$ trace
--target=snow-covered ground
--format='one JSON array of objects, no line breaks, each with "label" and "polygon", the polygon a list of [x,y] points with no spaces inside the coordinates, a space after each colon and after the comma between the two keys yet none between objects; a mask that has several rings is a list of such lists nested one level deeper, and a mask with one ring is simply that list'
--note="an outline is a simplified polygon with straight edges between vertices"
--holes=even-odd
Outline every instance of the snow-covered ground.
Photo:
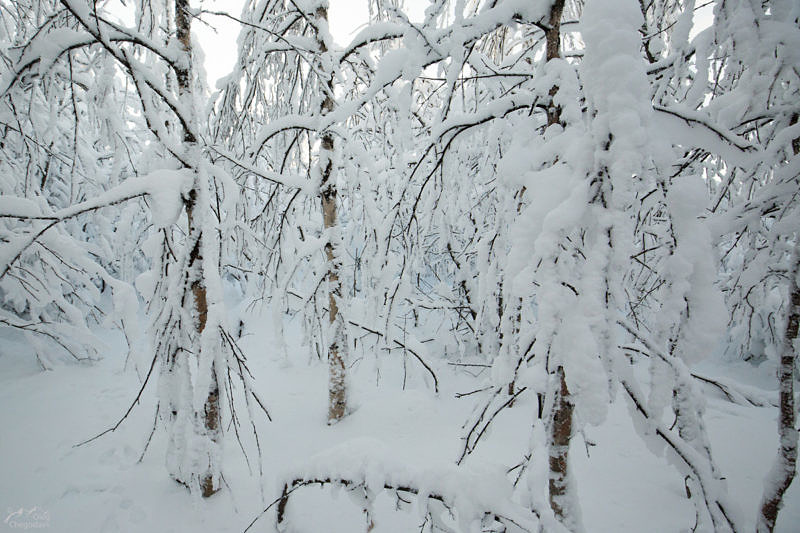
[{"label": "snow-covered ground", "polygon": [[[278,349],[270,331],[266,328],[242,339],[260,394],[267,402],[274,421],[256,420],[262,458],[263,478],[251,436],[243,435],[250,462],[249,468],[231,430],[226,439],[225,489],[207,501],[195,501],[187,490],[170,479],[164,467],[165,435],[157,430],[142,461],[138,462],[152,426],[155,410],[155,383],[149,385],[135,409],[116,431],[80,447],[74,446],[113,425],[127,408],[140,386],[134,357],[129,358],[122,339],[110,338],[106,357],[91,364],[69,363],[43,373],[23,341],[3,333],[0,355],[0,531],[40,528],[56,532],[241,532],[279,492],[283,480],[327,460],[387,468],[383,461],[422,477],[450,471],[459,452],[461,427],[473,408],[470,397],[455,399],[455,392],[466,392],[474,382],[460,369],[442,364],[438,368],[441,390],[438,396],[413,374],[402,390],[402,354],[358,354],[351,378],[353,413],[333,428],[326,425],[327,367],[309,359],[295,332],[287,339],[291,358]],[[572,451],[584,524],[589,532],[677,532],[691,529],[695,516],[681,476],[665,459],[650,452],[634,430],[625,403],[617,399],[604,424],[573,440]],[[766,469],[776,453],[776,408],[743,407],[709,394],[707,417],[713,448],[733,500],[752,529]],[[467,471],[488,474],[464,478],[485,486],[468,488],[492,496],[491,473],[501,473],[518,462],[527,445],[534,408],[524,397],[499,417],[490,434],[465,464]],[[296,491],[287,508],[289,532],[345,532],[368,530],[362,509],[344,491],[310,486]],[[424,517],[413,500],[398,511],[395,495],[384,493],[375,500],[372,513],[373,533],[418,531]],[[707,364],[704,372],[723,374],[761,388],[770,386],[769,369]],[[788,492],[777,530],[786,533],[800,530],[800,489],[796,481]],[[250,531],[274,531],[275,513],[269,512],[259,519]]]}]

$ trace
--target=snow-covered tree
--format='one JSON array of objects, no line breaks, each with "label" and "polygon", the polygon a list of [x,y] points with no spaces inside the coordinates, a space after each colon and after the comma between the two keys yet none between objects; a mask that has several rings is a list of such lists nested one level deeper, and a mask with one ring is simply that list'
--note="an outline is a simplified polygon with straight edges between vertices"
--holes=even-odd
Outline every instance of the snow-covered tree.
[{"label": "snow-covered tree", "polygon": [[[694,0],[435,0],[420,21],[410,21],[398,0],[371,0],[370,21],[345,44],[333,42],[325,0],[249,0],[236,20],[241,26],[238,63],[212,99],[203,85],[191,22],[204,15],[185,0],[133,1],[123,6],[130,28],[96,3],[74,0],[24,0],[9,10],[1,2],[0,129],[0,325],[24,333],[33,347],[49,339],[79,359],[97,354],[93,325],[116,325],[136,344],[137,289],[151,321],[152,350],[146,359],[136,404],[153,375],[158,375],[158,414],[168,434],[167,466],[173,478],[206,497],[220,489],[226,426],[241,440],[237,406],[246,406],[251,424],[260,401],[236,340],[253,324],[229,324],[223,295],[228,284],[241,299],[271,308],[279,342],[264,349],[289,353],[284,334],[285,315],[300,314],[309,351],[328,367],[328,424],[348,414],[348,373],[364,372],[355,353],[371,359],[379,382],[383,361],[402,354],[402,386],[419,377],[438,394],[443,368],[483,369],[463,401],[473,403],[454,462],[426,474],[372,448],[343,445],[280,479],[284,490],[271,504],[282,527],[293,491],[315,484],[343,486],[356,496],[372,529],[374,494],[384,491],[417,498],[427,527],[447,529],[442,509],[462,528],[584,530],[574,472],[574,443],[589,427],[603,423],[613,401],[623,400],[641,438],[679,471],[694,509],[695,530],[740,531],[744,520],[729,499],[705,421],[704,385],[715,386],[735,402],[748,397],[692,370],[703,358],[730,356],[778,368],[780,448],[759,506],[758,530],[772,531],[797,462],[795,384],[798,325],[798,199],[800,9],[790,0],[718,0],[710,28],[696,27]],[[527,438],[506,445],[518,455],[499,458],[509,470],[483,492],[468,486],[482,475],[478,457],[494,423],[514,410],[531,421]],[[41,366],[53,364],[40,347]]]},{"label": "snow-covered tree", "polygon": [[[159,3],[147,2],[131,6],[137,26],[128,29],[86,2],[66,1],[20,4],[13,21],[15,46],[7,52],[2,91],[9,126],[16,126],[5,145],[20,163],[4,184],[14,196],[4,194],[2,213],[8,232],[3,276],[13,280],[4,308],[14,313],[7,325],[51,338],[73,353],[72,341],[87,348],[90,337],[81,307],[87,308],[86,316],[98,321],[100,292],[96,284],[111,285],[118,324],[134,326],[138,304],[129,285],[113,276],[137,274],[142,267],[122,269],[104,257],[114,257],[120,250],[100,248],[105,241],[122,247],[124,240],[106,219],[86,219],[93,211],[110,212],[121,233],[145,219],[144,210],[132,211],[118,204],[141,197],[151,205],[149,237],[136,236],[153,264],[136,278],[138,290],[148,302],[155,342],[151,359],[133,408],[160,362],[159,409],[170,435],[168,467],[175,478],[208,497],[220,487],[223,406],[228,405],[236,425],[230,377],[233,373],[243,379],[246,404],[259,401],[250,387],[244,358],[227,329],[219,270],[220,240],[229,213],[234,213],[237,190],[225,173],[212,165],[204,154],[196,110],[202,101],[193,67],[188,3],[179,0],[167,10]],[[49,103],[57,128],[45,128],[42,122]],[[28,110],[22,123],[15,108],[23,99]],[[156,145],[143,160],[133,158],[149,143]],[[35,292],[23,288],[37,278]],[[24,302],[16,285],[28,294]],[[73,333],[72,340],[64,340],[64,332]]]}]

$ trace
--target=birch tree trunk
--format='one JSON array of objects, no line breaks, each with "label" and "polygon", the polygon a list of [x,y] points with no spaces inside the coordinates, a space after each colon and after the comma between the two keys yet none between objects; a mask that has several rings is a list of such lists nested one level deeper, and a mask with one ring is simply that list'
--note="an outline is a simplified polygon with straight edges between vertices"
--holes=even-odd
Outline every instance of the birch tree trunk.
[{"label": "birch tree trunk", "polygon": [[[339,310],[339,302],[341,295],[339,237],[335,230],[337,226],[337,190],[333,168],[333,158],[335,146],[334,136],[330,130],[322,131],[319,159],[321,177],[320,188],[324,229],[329,232],[329,239],[325,246],[327,265],[327,279],[329,295],[329,343],[328,348],[329,386],[328,424],[332,424],[342,419],[346,415],[347,399],[346,370],[345,360],[346,356],[343,335],[343,322]],[[320,71],[323,78],[325,95],[321,107],[321,113],[323,117],[334,110],[333,89],[333,67],[326,42],[328,18],[327,13],[327,1],[318,7],[315,12],[317,45],[320,59]]]},{"label": "birch tree trunk", "polygon": [[[798,451],[798,432],[796,428],[796,410],[794,402],[794,388],[795,344],[798,338],[798,327],[800,323],[800,287],[797,282],[800,271],[800,244],[795,240],[789,267],[790,287],[786,326],[778,369],[779,391],[779,448],[777,456],[767,478],[756,529],[760,533],[773,532],[778,513],[782,505],[783,496],[791,484],[795,476]],[[795,157],[800,153],[800,138],[793,140],[792,144]],[[797,122],[798,118],[796,114],[791,119],[792,126]],[[800,233],[795,232],[795,239],[800,238]]]},{"label": "birch tree trunk", "polygon": [[[192,188],[184,200],[184,207],[187,213],[188,225],[187,247],[190,251],[187,265],[184,289],[184,305],[189,308],[194,330],[190,336],[196,340],[195,344],[199,347],[201,338],[206,326],[208,310],[207,291],[204,283],[202,247],[203,242],[202,215],[203,205],[198,205],[201,183],[200,177],[196,171]],[[178,63],[175,67],[179,101],[191,109],[193,96],[192,85],[191,50],[191,20],[188,12],[189,4],[188,0],[175,0],[175,19],[176,35],[184,52],[183,61]],[[195,427],[202,427],[206,434],[205,437],[216,443],[221,442],[221,432],[218,385],[215,370],[212,365],[211,374],[211,381],[203,412],[194,414],[196,421]],[[202,472],[195,472],[203,497],[208,497],[219,490],[219,482],[215,473],[219,471],[218,465],[213,465],[213,458],[209,456],[209,463]],[[194,157],[201,157],[197,148],[197,141],[191,131],[184,129],[183,137],[186,153]],[[177,355],[186,357],[199,354],[199,349],[194,350],[180,350]],[[178,479],[185,484],[191,483],[191,479]]]},{"label": "birch tree trunk", "polygon": [[[557,389],[550,419],[548,423],[549,467],[549,492],[550,504],[557,519],[563,523],[568,522],[570,510],[568,505],[569,479],[569,446],[572,434],[573,418],[573,405],[567,385],[564,368],[560,366],[555,370],[556,385]],[[547,61],[560,58],[560,22],[566,0],[555,0],[551,8],[546,35],[546,57]],[[551,98],[547,110],[547,126],[560,123],[560,110],[552,100],[559,88],[555,86],[548,92]]]}]

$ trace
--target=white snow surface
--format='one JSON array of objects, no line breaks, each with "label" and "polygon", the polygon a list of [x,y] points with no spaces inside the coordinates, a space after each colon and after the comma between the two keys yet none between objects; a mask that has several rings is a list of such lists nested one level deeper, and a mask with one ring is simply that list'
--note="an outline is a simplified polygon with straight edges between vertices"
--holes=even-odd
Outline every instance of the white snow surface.
[{"label": "white snow surface", "polygon": [[[257,417],[256,427],[262,449],[262,479],[253,446],[248,446],[250,471],[230,431],[226,436],[224,478],[227,486],[211,499],[198,501],[167,475],[164,463],[167,436],[162,428],[157,429],[142,462],[138,462],[154,420],[156,383],[149,384],[139,403],[118,430],[84,446],[74,446],[115,424],[138,392],[146,363],[128,352],[123,338],[101,333],[111,348],[102,359],[89,365],[67,364],[40,372],[25,340],[3,329],[0,347],[0,512],[0,531],[11,531],[21,523],[55,532],[241,532],[279,493],[284,482],[300,477],[336,477],[356,479],[376,488],[384,483],[413,484],[424,494],[442,492],[454,495],[453,507],[461,521],[450,519],[442,508],[442,520],[456,531],[479,531],[470,509],[490,505],[518,519],[520,495],[513,495],[505,470],[515,465],[526,450],[536,407],[532,398],[523,396],[497,419],[490,433],[460,468],[453,465],[460,446],[461,425],[473,407],[469,398],[454,399],[471,382],[451,366],[437,365],[441,391],[437,397],[420,372],[411,374],[405,391],[402,387],[402,354],[357,353],[350,381],[353,412],[337,425],[326,426],[326,366],[306,359],[297,322],[284,324],[290,364],[270,330],[270,308],[258,316],[243,316],[246,324],[259,326],[240,340],[255,377],[256,390],[269,407],[274,423]],[[687,532],[694,524],[694,511],[685,496],[683,477],[663,458],[652,454],[636,434],[621,395],[611,405],[606,421],[574,438],[571,451],[584,525],[589,532]],[[748,407],[727,403],[710,388],[706,419],[718,465],[726,477],[730,497],[751,529],[767,470],[777,444],[775,407]],[[306,533],[367,531],[361,501],[340,497],[345,488],[306,486],[294,492],[287,507],[286,530]],[[375,532],[415,532],[423,521],[424,500],[410,494],[399,510],[393,492],[375,490],[369,506]],[[749,389],[771,396],[769,371],[705,361],[702,374],[740,383],[749,378]],[[796,482],[787,493],[776,531],[791,533],[800,521],[800,489]],[[249,531],[274,531],[274,506]]]}]

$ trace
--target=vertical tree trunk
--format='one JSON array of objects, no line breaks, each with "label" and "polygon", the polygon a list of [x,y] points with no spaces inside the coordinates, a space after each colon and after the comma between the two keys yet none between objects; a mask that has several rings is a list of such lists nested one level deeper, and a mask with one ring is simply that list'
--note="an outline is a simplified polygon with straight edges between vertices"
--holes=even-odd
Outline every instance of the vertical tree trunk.
[{"label": "vertical tree trunk", "polygon": [[[345,353],[342,339],[343,335],[343,327],[338,305],[341,294],[341,282],[339,277],[340,263],[338,236],[334,234],[325,246],[327,265],[327,278],[329,294],[329,306],[330,342],[328,347],[329,387],[328,424],[335,423],[346,415],[347,399]],[[325,131],[322,135],[319,158],[321,175],[320,190],[324,228],[328,230],[337,227],[337,191],[333,169],[334,137],[330,131]],[[320,31],[322,27],[327,28],[327,4],[318,7],[315,13],[317,24],[317,42],[322,64],[321,72],[326,76],[324,80],[326,93],[323,100],[321,112],[324,117],[334,109],[333,92],[333,73],[330,69],[327,45]]]},{"label": "vertical tree trunk", "polygon": [[[773,532],[778,513],[782,505],[783,496],[795,477],[798,451],[798,433],[796,429],[796,412],[794,402],[794,369],[796,356],[794,346],[798,336],[798,328],[800,324],[800,287],[797,282],[800,271],[800,243],[795,241],[789,268],[790,286],[786,328],[780,358],[778,371],[779,389],[779,450],[774,464],[769,473],[761,503],[761,507],[756,528],[759,533]],[[795,157],[800,153],[800,138],[793,140],[792,144]],[[791,121],[792,125],[797,124],[798,116],[794,115]],[[796,232],[795,239],[800,238],[800,233]]]},{"label": "vertical tree trunk", "polygon": [[[325,246],[325,250],[328,267],[327,277],[329,294],[329,316],[331,340],[328,351],[329,377],[329,403],[328,422],[333,423],[343,418],[346,411],[346,380],[345,357],[341,344],[342,326],[338,308],[338,301],[341,295],[341,283],[339,277],[339,270],[338,255],[335,251],[335,244],[329,241]],[[333,151],[333,136],[328,133],[323,136],[321,150],[329,151],[327,165],[323,168],[321,194],[322,202],[324,227],[328,229],[336,227],[337,221],[337,211],[336,202],[337,192],[335,184],[331,178],[332,162],[329,158]],[[327,102],[331,97],[325,97]]]},{"label": "vertical tree trunk", "polygon": [[800,258],[797,253],[799,245],[795,244],[791,274],[791,287],[787,323],[778,372],[780,390],[779,395],[780,408],[779,417],[779,448],[775,463],[770,471],[763,497],[757,527],[759,533],[772,532],[782,503],[783,496],[794,479],[796,468],[798,449],[798,433],[795,428],[796,416],[794,401],[794,368],[795,360],[794,343],[798,336],[798,325],[800,321],[800,290],[797,279],[800,272]]},{"label": "vertical tree trunk", "polygon": [[552,417],[549,422],[550,426],[549,444],[550,448],[549,461],[549,494],[551,506],[556,517],[563,523],[567,523],[570,519],[569,513],[570,509],[569,500],[569,471],[568,458],[569,446],[572,434],[572,425],[573,407],[567,386],[563,367],[559,366],[556,373],[559,387],[554,403]]},{"label": "vertical tree trunk", "polygon": [[[197,205],[200,183],[199,176],[195,174],[193,187],[184,201],[188,222],[187,246],[190,250],[184,289],[184,300],[191,310],[194,332],[190,337],[196,339],[196,346],[200,346],[200,340],[206,325],[208,308],[207,293],[203,278],[203,270],[202,241],[203,237],[202,224],[198,223],[196,210],[205,207]],[[180,101],[190,103],[193,97],[191,63],[191,22],[188,11],[188,0],[175,0],[175,17],[176,35],[184,51],[183,63],[179,62],[175,69]],[[217,444],[221,439],[219,392],[215,369],[211,368],[211,381],[203,413],[195,413],[206,433],[206,437]],[[204,472],[196,472],[203,497],[209,497],[220,489],[213,472],[217,469],[210,462]],[[196,139],[191,131],[184,129],[183,138],[187,153],[192,153],[196,147]],[[193,352],[198,357],[199,350],[187,351],[183,350],[178,353],[184,357]],[[192,480],[178,479],[187,485]]]},{"label": "vertical tree trunk", "polygon": [[[549,492],[550,504],[557,519],[567,525],[572,519],[570,505],[569,446],[573,430],[573,405],[567,385],[564,368],[559,366],[555,372],[557,390],[550,419],[548,440],[549,448]],[[564,7],[565,0],[555,0],[551,7],[546,34],[546,60],[560,59],[560,23]],[[550,99],[547,109],[547,126],[559,123],[561,119],[561,109],[554,103],[553,99],[559,88],[555,86],[549,90]]]},{"label": "vertical tree trunk", "polygon": [[[548,23],[548,28],[545,35],[546,39],[546,57],[547,61],[560,58],[560,48],[561,44],[560,33],[560,24],[565,2],[565,0],[554,0],[550,13]],[[552,99],[558,91],[558,87],[554,86],[550,90],[549,94],[551,98],[547,110],[547,125],[550,126],[559,123],[561,119],[560,115],[561,109],[555,105]]]},{"label": "vertical tree trunk", "polygon": [[[561,44],[560,35],[560,23],[565,3],[565,0],[554,0],[548,19],[548,26],[545,32],[546,44],[546,62],[555,59],[560,58],[560,48]],[[560,108],[554,104],[552,100],[559,88],[555,86],[549,90],[550,101],[547,107],[547,127],[551,126],[560,122]],[[522,304],[521,299],[517,301],[514,313],[515,333],[517,337],[521,326],[521,306]],[[523,205],[523,198],[527,188],[523,186],[518,193],[517,215],[521,213]],[[507,391],[508,395],[513,397],[515,393],[515,378],[508,384]],[[508,406],[513,406],[513,399]]]}]

